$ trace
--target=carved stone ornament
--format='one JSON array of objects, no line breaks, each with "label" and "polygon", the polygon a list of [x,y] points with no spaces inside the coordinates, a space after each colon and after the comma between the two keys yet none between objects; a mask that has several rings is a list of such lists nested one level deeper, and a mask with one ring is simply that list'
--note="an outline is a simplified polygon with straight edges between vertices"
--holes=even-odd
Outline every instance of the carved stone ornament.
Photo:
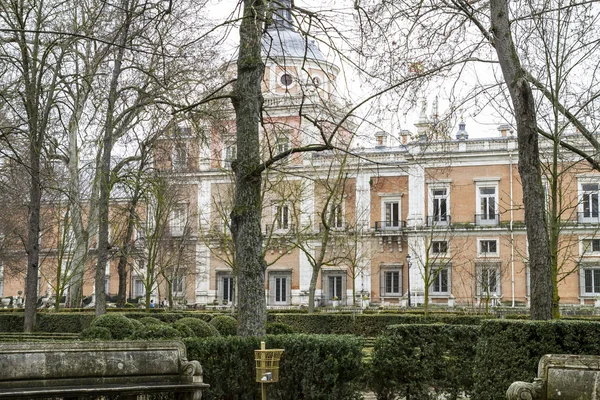
[{"label": "carved stone ornament", "polygon": [[545,386],[542,380],[538,378],[536,378],[533,383],[519,381],[512,383],[507,391],[506,396],[506,400],[541,400],[545,399],[543,387]]}]

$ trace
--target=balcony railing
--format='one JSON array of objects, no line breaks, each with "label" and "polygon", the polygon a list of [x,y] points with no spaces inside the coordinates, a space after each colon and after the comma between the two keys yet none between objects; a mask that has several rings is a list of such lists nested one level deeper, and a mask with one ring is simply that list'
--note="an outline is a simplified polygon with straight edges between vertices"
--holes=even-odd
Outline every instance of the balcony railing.
[{"label": "balcony railing", "polygon": [[499,225],[500,221],[500,215],[498,214],[475,214],[474,217],[475,225],[478,226],[495,226]]},{"label": "balcony railing", "polygon": [[428,216],[427,219],[427,226],[449,226],[451,223],[451,216],[449,215],[437,215],[433,216]]},{"label": "balcony railing", "polygon": [[285,227],[279,227],[276,225],[272,225],[268,224],[266,225],[265,226],[265,235],[269,235],[272,233],[276,235],[292,234],[296,232],[296,228],[295,224],[289,224]]},{"label": "balcony railing", "polygon": [[379,232],[389,232],[400,231],[404,228],[406,227],[406,221],[376,221],[375,224],[375,230]]},{"label": "balcony railing", "polygon": [[585,224],[599,224],[600,222],[600,214],[597,212],[578,212],[578,223]]},{"label": "balcony railing", "polygon": [[[330,230],[335,231],[346,231],[350,228],[349,227],[348,223],[344,222],[345,223],[331,224],[330,226]],[[318,232],[320,233],[324,231],[324,226],[321,224],[319,224]]]}]

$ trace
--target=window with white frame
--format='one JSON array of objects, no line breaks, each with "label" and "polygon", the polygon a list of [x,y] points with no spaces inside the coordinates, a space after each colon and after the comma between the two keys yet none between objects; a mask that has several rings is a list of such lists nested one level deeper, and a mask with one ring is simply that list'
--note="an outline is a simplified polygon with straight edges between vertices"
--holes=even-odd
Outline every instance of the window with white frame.
[{"label": "window with white frame", "polygon": [[276,135],[276,152],[278,153],[282,153],[288,151],[290,148],[290,141],[289,132],[283,131],[285,132],[281,132]]},{"label": "window with white frame", "polygon": [[478,239],[478,257],[498,257],[499,255],[498,239]]},{"label": "window with white frame", "polygon": [[185,205],[178,205],[171,211],[170,228],[172,236],[182,236],[184,233],[187,217],[187,211]]},{"label": "window with white frame", "polygon": [[287,272],[269,272],[269,305],[287,305],[291,304],[291,273]]},{"label": "window with white frame", "polygon": [[223,162],[223,167],[228,169],[231,165],[231,162],[236,159],[237,155],[237,148],[236,143],[234,138],[230,137],[224,137],[223,140],[223,152],[222,156]]},{"label": "window with white frame", "polygon": [[401,203],[399,198],[384,198],[382,201],[381,212],[382,220],[379,225],[378,229],[398,230],[401,226],[400,216],[401,208]]},{"label": "window with white frame", "polygon": [[104,290],[106,295],[109,295],[110,293],[110,278],[111,277],[107,276],[105,278]]},{"label": "window with white frame", "polygon": [[500,273],[500,269],[501,263],[497,262],[490,263],[488,262],[476,263],[476,273],[477,283],[476,292],[477,296],[487,297],[494,296],[501,296]]},{"label": "window with white frame", "polygon": [[382,267],[381,272],[381,292],[384,297],[398,297],[402,295],[402,270],[400,265],[388,265]]},{"label": "window with white frame", "polygon": [[133,298],[137,298],[140,297],[145,296],[146,291],[145,290],[144,280],[140,277],[134,277],[133,282]]},{"label": "window with white frame", "polygon": [[477,187],[477,204],[476,225],[495,225],[499,223],[498,210],[497,189],[497,185],[489,183],[487,184],[479,184]]},{"label": "window with white frame", "polygon": [[188,159],[188,155],[187,142],[177,141],[173,143],[172,165],[173,169],[177,170],[181,170],[187,168]]},{"label": "window with white frame", "polygon": [[172,293],[179,296],[183,295],[185,291],[185,276],[183,275],[177,275],[173,277],[171,284]]},{"label": "window with white frame", "polygon": [[284,204],[279,204],[275,206],[275,229],[279,231],[286,231],[290,229],[291,218],[290,211],[290,205],[286,203],[282,203]]},{"label": "window with white frame", "polygon": [[346,294],[347,275],[345,270],[335,269],[337,270],[327,270],[323,272],[322,279],[322,287],[324,291],[324,297],[329,304],[334,300],[339,300],[344,302],[346,297],[345,292]]},{"label": "window with white frame", "polygon": [[218,275],[218,298],[223,302],[227,301],[229,303],[233,303],[235,295],[235,281],[234,276],[230,273],[222,273]]},{"label": "window with white frame", "polygon": [[581,264],[580,267],[580,290],[582,296],[600,296],[600,265],[594,264]]},{"label": "window with white frame", "polygon": [[451,280],[450,279],[450,270],[449,265],[433,265],[431,268],[431,275],[432,277],[430,289],[430,295],[449,295],[450,293]]},{"label": "window with white frame", "polygon": [[442,256],[447,254],[448,252],[448,241],[446,240],[433,240],[431,244],[431,254],[433,255]]},{"label": "window with white frame", "polygon": [[599,194],[600,188],[600,184],[596,182],[590,182],[586,183],[581,183],[580,186],[579,222],[599,222],[599,204],[600,198]]},{"label": "window with white frame", "polygon": [[445,187],[432,187],[430,190],[430,199],[431,220],[431,224],[434,225],[449,224],[449,188]]},{"label": "window with white frame", "polygon": [[592,238],[581,239],[581,254],[587,256],[600,256],[600,239]]},{"label": "window with white frame", "polygon": [[334,205],[331,210],[333,219],[332,219],[331,223],[331,227],[334,229],[342,229],[344,226],[344,218],[343,205],[339,203],[335,205]]}]

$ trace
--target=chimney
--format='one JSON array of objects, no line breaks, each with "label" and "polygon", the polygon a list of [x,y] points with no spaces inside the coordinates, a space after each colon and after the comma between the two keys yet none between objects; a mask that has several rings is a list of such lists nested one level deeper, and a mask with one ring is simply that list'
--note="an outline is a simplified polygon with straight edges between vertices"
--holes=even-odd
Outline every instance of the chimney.
[{"label": "chimney", "polygon": [[506,124],[501,124],[497,128],[500,133],[501,138],[502,137],[513,136],[513,133],[511,128],[510,125]]}]

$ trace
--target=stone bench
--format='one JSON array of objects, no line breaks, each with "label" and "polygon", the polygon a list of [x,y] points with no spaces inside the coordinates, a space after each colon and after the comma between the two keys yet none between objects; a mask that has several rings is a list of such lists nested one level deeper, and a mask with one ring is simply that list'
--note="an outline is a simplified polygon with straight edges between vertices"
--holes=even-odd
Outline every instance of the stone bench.
[{"label": "stone bench", "polygon": [[121,399],[135,400],[137,396],[157,393],[175,393],[178,400],[201,400],[202,390],[208,386],[202,382],[202,369],[198,361],[188,361],[186,357],[186,349],[182,342],[174,341],[128,341],[80,342],[0,343],[0,399],[18,398],[22,399],[47,398],[82,399],[96,396],[119,395]]},{"label": "stone bench", "polygon": [[506,396],[508,400],[563,400],[600,399],[600,356],[578,355],[557,355],[549,354],[542,357],[538,365],[538,376],[533,383],[523,382],[514,382],[509,388]]}]

